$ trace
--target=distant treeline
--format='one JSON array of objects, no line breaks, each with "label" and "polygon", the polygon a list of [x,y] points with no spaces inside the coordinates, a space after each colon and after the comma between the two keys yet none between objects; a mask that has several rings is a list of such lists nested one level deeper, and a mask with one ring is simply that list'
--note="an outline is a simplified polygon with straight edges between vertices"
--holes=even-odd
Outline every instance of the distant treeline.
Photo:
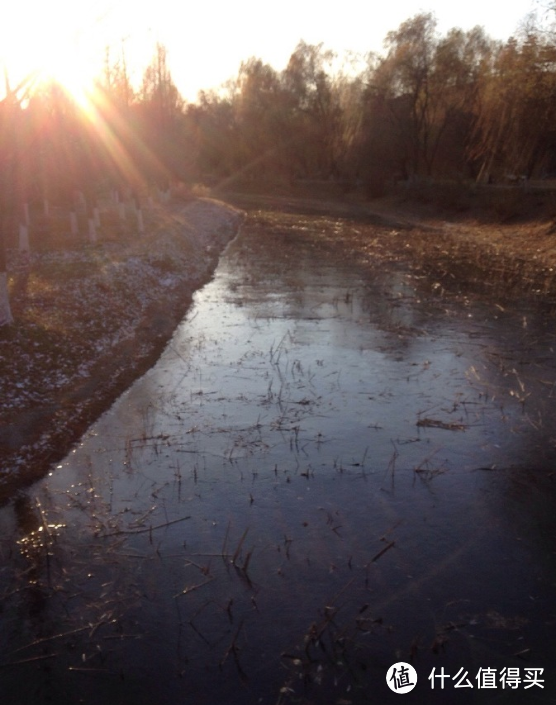
[{"label": "distant treeline", "polygon": [[282,72],[254,57],[243,62],[237,75],[221,91],[202,92],[197,103],[186,105],[172,79],[164,46],[159,45],[138,89],[131,85],[124,55],[114,62],[108,54],[92,100],[83,106],[57,85],[36,85],[31,81],[9,88],[0,106],[0,206],[3,214],[21,212],[21,204],[48,197],[55,203],[74,200],[76,190],[93,197],[105,185],[142,191],[148,183],[165,188],[170,180],[223,184],[237,178],[256,183],[266,180],[331,180],[364,184],[372,194],[393,181],[435,178],[492,180],[539,176],[556,172],[556,34],[533,28],[505,42],[493,41],[480,27],[466,32],[456,28],[440,36],[433,16],[422,12],[386,35],[384,56],[369,55],[356,73],[320,44],[299,43]]},{"label": "distant treeline", "polygon": [[490,39],[480,27],[467,31],[455,29],[439,36],[433,15],[422,13],[410,19],[386,36],[384,56],[369,56],[365,69],[357,75],[336,68],[336,57],[320,45],[299,44],[281,73],[254,57],[244,62],[225,94],[200,94],[200,104],[189,106],[185,113],[188,132],[194,135],[196,169],[220,180],[243,174],[255,180],[278,175],[291,179],[334,179],[365,183],[370,191],[382,189],[385,183],[399,180],[433,178],[492,180],[542,176],[556,170],[556,35],[533,28],[504,43]]}]

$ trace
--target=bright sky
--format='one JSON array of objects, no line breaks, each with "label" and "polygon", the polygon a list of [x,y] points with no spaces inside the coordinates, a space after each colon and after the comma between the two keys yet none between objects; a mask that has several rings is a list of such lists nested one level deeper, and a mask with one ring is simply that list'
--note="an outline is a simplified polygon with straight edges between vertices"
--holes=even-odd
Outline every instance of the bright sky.
[{"label": "bright sky", "polygon": [[421,11],[431,11],[436,15],[441,33],[455,26],[467,29],[481,24],[493,38],[506,39],[514,33],[522,20],[541,0],[514,0],[503,4],[489,0],[379,0],[343,0],[334,3],[321,0],[284,0],[272,4],[253,0],[67,0],[14,0],[2,13],[0,24],[0,66],[6,65],[13,83],[26,72],[36,68],[47,70],[71,84],[84,80],[89,81],[102,65],[105,46],[110,45],[115,58],[124,46],[128,63],[137,82],[153,54],[155,43],[159,41],[166,45],[171,72],[177,87],[187,100],[195,100],[198,90],[215,88],[236,74],[241,61],[254,55],[282,70],[300,38],[312,44],[322,42],[327,47],[338,51],[351,50],[356,52],[381,51],[386,33]]}]

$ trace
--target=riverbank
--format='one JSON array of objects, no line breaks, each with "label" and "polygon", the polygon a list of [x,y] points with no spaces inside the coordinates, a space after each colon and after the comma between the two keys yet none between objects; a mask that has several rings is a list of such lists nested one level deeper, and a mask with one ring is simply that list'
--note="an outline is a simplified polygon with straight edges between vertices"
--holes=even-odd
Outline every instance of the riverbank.
[{"label": "riverbank", "polygon": [[131,383],[154,363],[189,306],[194,292],[210,279],[222,250],[237,232],[243,216],[239,210],[212,199],[200,199],[155,210],[149,214],[144,234],[131,233],[119,238],[101,239],[94,245],[80,243],[71,248],[56,248],[32,253],[28,267],[22,267],[13,252],[10,264],[10,295],[15,324],[0,331],[0,502],[12,495],[15,490],[34,481],[54,463],[65,455],[85,430]]},{"label": "riverbank", "polygon": [[408,199],[384,199],[371,202],[303,197],[228,193],[222,195],[232,206],[208,198],[151,212],[145,235],[103,240],[100,244],[50,250],[32,254],[29,270],[12,263],[11,304],[16,323],[0,332],[0,502],[20,487],[32,482],[66,454],[90,424],[137,378],[156,361],[191,302],[192,294],[210,278],[224,245],[236,234],[245,209],[266,228],[273,227],[271,211],[290,214],[291,229],[303,228],[302,215],[322,217],[321,236],[340,256],[371,267],[409,264],[414,272],[432,275],[433,294],[484,295],[498,308],[510,298],[528,296],[548,306],[556,303],[556,240],[547,208],[535,221],[533,208],[505,222],[490,211],[473,211]]},{"label": "riverbank", "polygon": [[[393,263],[403,261],[417,271],[421,270],[437,280],[437,289],[467,292],[471,289],[478,293],[504,300],[526,295],[545,303],[556,303],[556,200],[553,193],[524,193],[521,189],[510,190],[452,193],[446,190],[435,193],[429,189],[421,193],[398,193],[369,201],[351,194],[323,199],[311,193],[270,195],[266,194],[228,193],[221,195],[225,200],[251,213],[277,211],[298,215],[319,216],[325,219],[336,218],[339,225],[332,239],[344,242],[343,253],[356,251],[358,261]],[[339,227],[343,221],[356,221],[362,225],[359,230]]]}]

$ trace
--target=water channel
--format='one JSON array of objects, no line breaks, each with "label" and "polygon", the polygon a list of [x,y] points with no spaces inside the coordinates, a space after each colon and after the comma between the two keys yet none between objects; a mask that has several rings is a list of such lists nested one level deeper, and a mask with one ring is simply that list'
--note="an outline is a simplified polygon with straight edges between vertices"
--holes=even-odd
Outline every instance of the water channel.
[{"label": "water channel", "polygon": [[[412,662],[420,681],[407,698],[412,703],[556,703],[556,574],[555,451],[556,341],[548,314],[524,302],[509,307],[483,300],[435,295],[435,284],[399,265],[371,270],[319,243],[317,228],[306,224],[265,233],[248,223],[225,252],[212,282],[203,288],[156,366],[126,392],[49,476],[0,511],[2,563],[1,691],[13,703],[176,705],[399,702],[385,681],[393,662]],[[444,684],[429,678],[433,668],[450,676]],[[494,688],[479,673],[488,667],[497,680]]]}]

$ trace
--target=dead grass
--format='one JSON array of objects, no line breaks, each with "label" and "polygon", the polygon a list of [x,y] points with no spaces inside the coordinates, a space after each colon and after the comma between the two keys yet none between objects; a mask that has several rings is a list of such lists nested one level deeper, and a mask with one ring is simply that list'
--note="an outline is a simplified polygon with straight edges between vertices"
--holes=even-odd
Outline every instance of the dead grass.
[{"label": "dead grass", "polygon": [[[354,193],[333,198],[319,198],[316,192],[309,197],[263,195],[240,193],[228,194],[228,200],[256,214],[277,211],[296,217],[305,215],[337,220],[338,226],[332,237],[369,264],[404,261],[414,268],[425,271],[443,289],[474,291],[504,299],[526,294],[548,301],[556,298],[556,195],[552,192],[525,192],[520,188],[473,191],[450,185],[446,187],[424,187],[411,191],[404,189],[379,199],[369,201]],[[356,227],[342,228],[341,221],[350,223]],[[328,238],[327,228],[323,228],[323,239]]]}]

